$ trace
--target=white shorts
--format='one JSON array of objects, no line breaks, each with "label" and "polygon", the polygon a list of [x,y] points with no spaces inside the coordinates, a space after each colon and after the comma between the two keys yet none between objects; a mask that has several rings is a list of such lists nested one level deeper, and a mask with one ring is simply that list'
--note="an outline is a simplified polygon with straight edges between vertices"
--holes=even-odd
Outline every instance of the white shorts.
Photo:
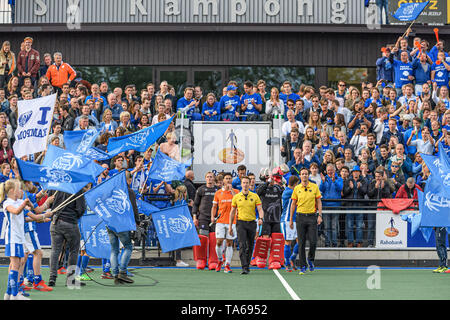
[{"label": "white shorts", "polygon": [[229,224],[220,223],[216,223],[215,231],[216,235],[216,240],[217,238],[224,239],[233,240],[237,238],[236,225],[237,224],[233,224],[232,227],[233,232],[233,236],[232,237],[229,233]]},{"label": "white shorts", "polygon": [[23,258],[24,256],[24,248],[23,244],[11,243],[9,243],[5,245],[5,256],[8,257],[16,257]]},{"label": "white shorts", "polygon": [[39,249],[41,249],[41,247],[37,233],[34,231],[28,231],[30,232],[25,232],[25,239],[24,248],[25,252],[29,253],[33,253],[35,251]]},{"label": "white shorts", "polygon": [[293,229],[290,228],[289,223],[290,222],[280,222],[280,226],[285,239],[286,240],[290,241],[291,240],[295,240],[297,239],[297,235],[296,222],[293,223]]}]

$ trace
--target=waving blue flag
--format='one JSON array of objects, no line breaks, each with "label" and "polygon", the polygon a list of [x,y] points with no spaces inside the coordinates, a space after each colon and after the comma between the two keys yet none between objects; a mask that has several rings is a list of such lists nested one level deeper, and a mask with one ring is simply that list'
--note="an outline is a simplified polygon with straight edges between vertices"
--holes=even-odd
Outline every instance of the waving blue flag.
[{"label": "waving blue flag", "polygon": [[168,182],[175,180],[181,180],[184,178],[187,164],[181,163],[171,158],[162,152],[158,149],[148,174],[150,179],[158,180]]},{"label": "waving blue flag", "polygon": [[126,182],[125,171],[123,171],[106,180],[99,185],[84,194],[87,204],[105,223],[108,228],[118,233],[126,231],[136,230],[136,226],[133,209],[129,196],[127,183]]},{"label": "waving blue flag", "polygon": [[108,142],[107,150],[110,155],[114,156],[122,152],[130,150],[135,150],[140,152],[144,152],[162,136],[166,131],[173,120],[174,116],[171,117],[171,118],[161,122],[159,122],[147,128],[142,129],[134,133],[127,135],[119,137],[110,138]]},{"label": "waving blue flag", "polygon": [[106,160],[110,159],[113,157],[111,155],[99,149],[94,147],[90,147],[83,155],[87,158],[93,160],[103,161]]},{"label": "waving blue flag", "polygon": [[413,3],[405,3],[401,4],[399,8],[392,16],[397,19],[397,20],[406,22],[408,21],[412,21],[416,20],[429,3],[429,1],[425,1],[427,2]]},{"label": "waving blue flag", "polygon": [[431,186],[427,183],[424,192],[418,190],[419,210],[422,215],[420,223],[420,227],[450,227],[450,199],[446,198],[440,196],[435,194]]},{"label": "waving blue flag", "polygon": [[421,154],[421,156],[429,170],[431,174],[428,180],[427,185],[429,184],[434,193],[443,197],[450,198],[450,163],[448,163],[446,157],[445,152],[441,152],[439,157],[429,155]]},{"label": "waving blue flag", "polygon": [[84,154],[94,143],[100,134],[100,132],[96,129],[91,129],[87,130],[69,131],[64,131],[64,142],[66,149],[78,154],[80,153]]},{"label": "waving blue flag", "polygon": [[137,201],[138,212],[148,216],[153,213],[156,212],[160,211],[160,209],[153,205],[147,202],[140,199],[135,200]]},{"label": "waving blue flag", "polygon": [[200,245],[200,241],[187,205],[181,205],[164,209],[158,212],[153,213],[152,217],[154,224],[163,253],[183,248]]},{"label": "waving blue flag", "polygon": [[78,172],[84,174],[90,175],[94,181],[91,182],[95,182],[97,177],[106,169],[96,163],[80,154],[76,154],[70,151],[51,145],[49,145],[42,165],[52,168],[56,169],[60,169],[68,171]]},{"label": "waving blue flag", "polygon": [[91,175],[89,175],[78,172],[71,171],[39,165],[31,162],[26,162],[16,158],[20,175],[23,180],[39,183],[44,190],[57,190],[72,194],[76,193],[89,183],[94,181]]},{"label": "waving blue flag", "polygon": [[98,258],[110,259],[111,247],[108,234],[105,223],[102,219],[92,212],[87,211],[81,218],[79,223],[81,236],[84,241],[86,253],[90,256]]}]

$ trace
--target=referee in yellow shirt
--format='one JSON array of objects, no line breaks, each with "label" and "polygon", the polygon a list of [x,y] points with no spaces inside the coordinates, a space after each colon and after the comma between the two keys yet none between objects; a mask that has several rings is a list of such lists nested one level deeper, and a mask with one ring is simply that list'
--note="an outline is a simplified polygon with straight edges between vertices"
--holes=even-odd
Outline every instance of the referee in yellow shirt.
[{"label": "referee in yellow shirt", "polygon": [[239,253],[242,270],[241,274],[247,274],[250,272],[249,268],[252,255],[254,241],[256,233],[256,213],[255,209],[257,209],[259,214],[258,225],[262,225],[264,216],[259,196],[255,193],[249,191],[250,181],[249,177],[246,176],[241,179],[241,183],[242,191],[234,196],[232,200],[232,208],[230,213],[229,228],[229,234],[233,237],[233,231],[232,224],[237,210],[238,214],[236,224],[236,229],[239,245]]},{"label": "referee in yellow shirt", "polygon": [[322,222],[322,209],[321,194],[318,186],[309,180],[309,170],[303,167],[300,171],[300,177],[301,183],[294,188],[291,198],[292,202],[290,214],[290,228],[293,229],[293,217],[295,210],[297,213],[296,221],[297,229],[297,233],[299,245],[300,265],[300,270],[299,274],[305,274],[307,266],[305,247],[306,240],[308,239],[310,244],[308,256],[308,263],[310,271],[314,271],[314,262],[317,243],[318,231],[318,227]]}]

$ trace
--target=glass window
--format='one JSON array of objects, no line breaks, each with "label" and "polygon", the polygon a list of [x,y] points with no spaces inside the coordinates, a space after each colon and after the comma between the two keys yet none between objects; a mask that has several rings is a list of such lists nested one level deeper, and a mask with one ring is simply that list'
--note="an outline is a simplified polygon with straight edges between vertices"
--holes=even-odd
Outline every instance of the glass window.
[{"label": "glass window", "polygon": [[308,67],[233,67],[229,69],[229,79],[237,82],[240,87],[241,85],[240,91],[242,91],[243,83],[248,80],[253,82],[256,86],[258,80],[263,79],[266,83],[266,91],[270,92],[270,88],[275,87],[280,88],[284,81],[289,81],[292,83],[294,92],[298,92],[299,88],[301,84],[310,85],[314,85],[315,75],[315,69]]},{"label": "glass window", "polygon": [[347,89],[350,86],[356,86],[360,91],[362,82],[370,82],[376,84],[376,68],[328,68],[328,87],[337,88],[338,81],[345,81],[347,85]]},{"label": "glass window", "polygon": [[78,72],[82,72],[82,78],[93,84],[94,83],[98,84],[103,81],[107,82],[111,90],[115,87],[123,87],[128,84],[134,84],[138,90],[146,88],[146,84],[153,81],[152,67],[142,66],[137,67],[129,66],[78,66],[73,68]]},{"label": "glass window", "polygon": [[159,78],[161,82],[165,80],[170,85],[174,87],[175,91],[177,97],[182,97],[184,94],[184,90],[187,86],[188,76],[187,71],[167,71],[161,70],[159,74]]},{"label": "glass window", "polygon": [[204,96],[208,93],[213,92],[217,97],[221,95],[222,81],[222,71],[194,71],[194,80],[195,86],[201,86]]}]

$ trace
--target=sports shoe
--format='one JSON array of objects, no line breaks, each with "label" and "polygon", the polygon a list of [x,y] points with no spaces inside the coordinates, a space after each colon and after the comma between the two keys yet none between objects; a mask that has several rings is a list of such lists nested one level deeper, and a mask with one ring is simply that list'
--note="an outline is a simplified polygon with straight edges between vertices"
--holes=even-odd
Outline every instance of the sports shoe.
[{"label": "sports shoe", "polygon": [[434,272],[432,273],[440,273],[443,267],[441,266],[436,269],[432,271]]},{"label": "sports shoe", "polygon": [[310,272],[313,272],[315,269],[314,262],[308,259],[307,263],[308,262]]},{"label": "sports shoe", "polygon": [[220,272],[221,270],[221,266],[222,268],[223,261],[219,261],[215,270],[216,272]]},{"label": "sports shoe", "polygon": [[58,269],[57,274],[62,274],[62,275],[67,273],[67,272],[66,268],[62,267]]},{"label": "sports shoe", "polygon": [[442,267],[440,271],[438,272],[440,273],[444,273],[449,270],[447,267]]},{"label": "sports shoe", "polygon": [[51,291],[54,289],[50,287],[45,284],[44,280],[42,280],[37,284],[33,284],[33,289],[40,291],[44,291],[46,292]]},{"label": "sports shoe", "polygon": [[77,276],[76,279],[76,280],[81,281],[92,281],[92,279],[85,273],[84,272],[81,276]]},{"label": "sports shoe", "polygon": [[227,273],[232,273],[232,271],[229,264],[226,264],[224,268],[224,272]]},{"label": "sports shoe", "polygon": [[197,260],[196,263],[196,268],[200,270],[203,270],[206,266],[206,261],[204,260]]},{"label": "sports shoe", "polygon": [[134,283],[134,279],[133,281],[132,279],[128,277],[126,272],[119,272],[118,277],[119,282],[126,283]]},{"label": "sports shoe", "polygon": [[27,291],[34,289],[32,288],[34,287],[30,286],[27,285],[23,282],[19,284],[19,286],[22,290]]},{"label": "sports shoe", "polygon": [[32,287],[33,286],[34,280],[30,280],[27,278],[25,278],[23,283],[28,287]]},{"label": "sports shoe", "polygon": [[306,274],[306,270],[307,271],[305,266],[303,266],[300,268],[299,275],[303,275]]},{"label": "sports shoe", "polygon": [[447,269],[447,270],[442,273],[450,274],[450,269]]},{"label": "sports shoe", "polygon": [[176,263],[176,267],[187,267],[190,265],[184,262],[185,261],[180,260],[180,261]]},{"label": "sports shoe", "polygon": [[31,300],[31,299],[24,296],[23,294],[19,293],[15,296],[10,295],[12,296],[10,296],[10,300]]},{"label": "sports shoe", "polygon": [[291,266],[289,265],[285,265],[285,270],[288,272],[292,272],[293,271]]},{"label": "sports shoe", "polygon": [[53,287],[56,285],[56,280],[52,279],[51,278],[48,282],[48,286]]},{"label": "sports shoe", "polygon": [[270,270],[275,269],[279,269],[281,268],[281,264],[277,261],[274,261],[270,263],[268,269]]},{"label": "sports shoe", "polygon": [[255,257],[253,257],[250,263],[251,266],[256,266],[257,265],[257,261]]},{"label": "sports shoe", "polygon": [[109,272],[104,272],[103,274],[102,272],[101,279],[114,279],[113,275]]},{"label": "sports shoe", "polygon": [[290,263],[290,268],[294,271],[298,270],[297,269],[297,268],[294,261],[291,260]]},{"label": "sports shoe", "polygon": [[10,300],[11,295],[10,295],[6,293],[4,295],[4,299],[2,300]]},{"label": "sports shoe", "polygon": [[243,275],[248,274],[249,274],[249,271],[245,268],[243,268],[241,272],[241,274],[245,274]]}]

